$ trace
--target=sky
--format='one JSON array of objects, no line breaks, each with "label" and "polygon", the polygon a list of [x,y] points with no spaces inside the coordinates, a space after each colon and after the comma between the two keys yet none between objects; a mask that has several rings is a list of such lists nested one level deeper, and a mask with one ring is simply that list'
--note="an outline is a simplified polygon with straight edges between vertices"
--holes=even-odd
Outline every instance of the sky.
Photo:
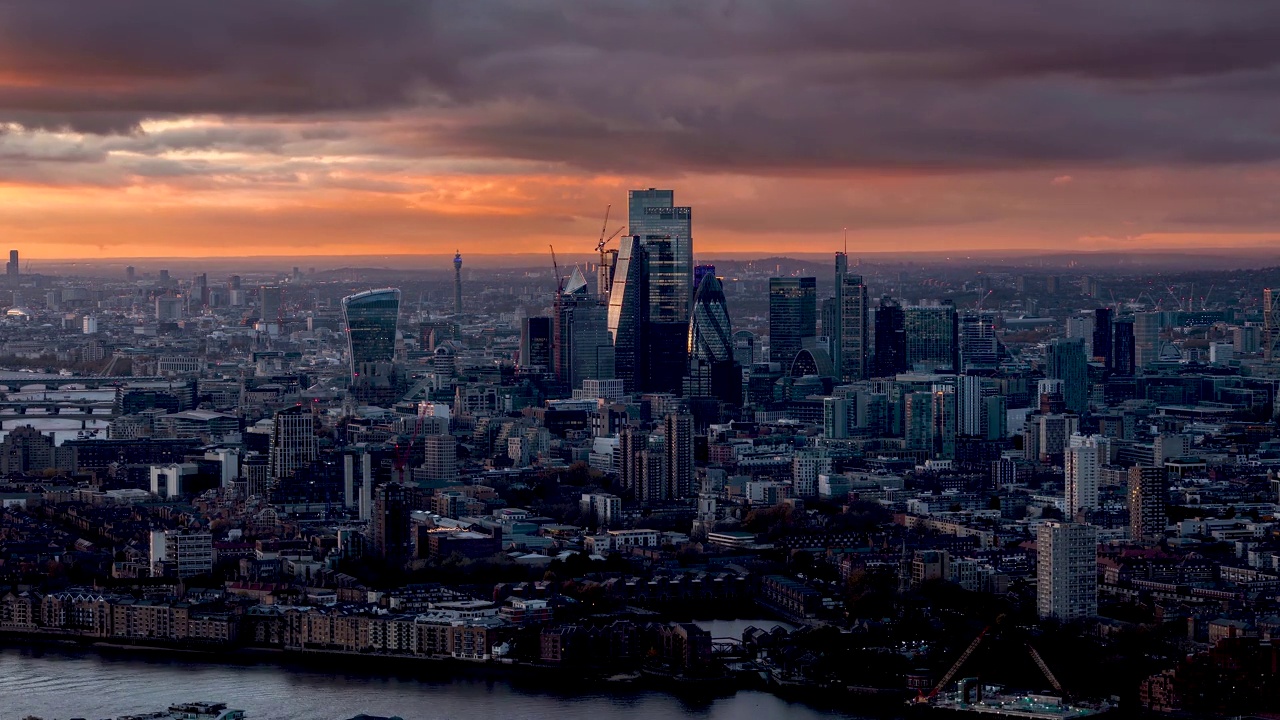
[{"label": "sky", "polygon": [[0,246],[19,248],[27,258],[60,258],[541,252],[593,250],[608,203],[615,207],[609,233],[624,224],[627,189],[664,186],[693,208],[695,253],[834,252],[848,238],[850,253],[971,249],[1133,250],[1267,247],[1280,238],[1280,3],[1201,0],[391,0],[111,0],[0,0]]}]

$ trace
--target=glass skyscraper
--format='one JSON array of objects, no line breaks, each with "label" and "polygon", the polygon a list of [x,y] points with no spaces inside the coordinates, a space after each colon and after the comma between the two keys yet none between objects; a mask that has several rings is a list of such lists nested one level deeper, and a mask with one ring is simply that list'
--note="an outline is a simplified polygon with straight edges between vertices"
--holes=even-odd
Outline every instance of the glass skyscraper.
[{"label": "glass skyscraper", "polygon": [[1058,338],[1048,346],[1046,356],[1046,378],[1060,380],[1063,384],[1063,398],[1069,412],[1082,413],[1088,409],[1088,369],[1083,340]]},{"label": "glass skyscraper", "polygon": [[906,371],[909,367],[906,360],[906,342],[904,314],[902,307],[887,296],[881,298],[874,321],[875,347],[873,376],[878,377],[891,377]]},{"label": "glass skyscraper", "polygon": [[906,340],[907,366],[932,373],[940,368],[955,370],[957,363],[957,315],[954,305],[944,304],[937,306],[912,306],[904,309],[904,325]]},{"label": "glass skyscraper", "polygon": [[557,379],[575,389],[580,389],[585,379],[613,379],[615,371],[614,350],[607,330],[607,310],[588,294],[586,280],[580,269],[575,268],[570,281],[557,298],[556,313],[554,317],[552,360]]},{"label": "glass skyscraper", "polygon": [[638,237],[648,256],[649,322],[687,322],[693,288],[693,262],[691,228],[691,207],[674,207],[674,191],[651,189],[629,191],[629,233]]},{"label": "glass skyscraper", "polygon": [[[614,286],[610,296],[609,327],[614,343],[617,376],[623,379],[629,391],[681,392],[681,380],[687,372],[687,334],[693,291],[693,269],[690,207],[675,207],[673,190],[650,189],[629,191],[629,229],[632,239],[623,241],[614,273]],[[620,292],[618,282],[624,283]]]},{"label": "glass skyscraper", "polygon": [[839,346],[835,356],[839,359],[835,364],[837,376],[842,382],[853,382],[867,379],[870,375],[868,346],[870,338],[868,295],[867,287],[861,275],[838,273],[840,285],[837,292],[837,314],[838,336],[832,347]]},{"label": "glass skyscraper", "polygon": [[645,252],[638,236],[624,236],[621,241],[608,304],[607,327],[614,346],[615,377],[624,381],[625,392],[631,393],[641,389],[647,376],[644,330],[646,324],[648,297]]},{"label": "glass skyscraper", "polygon": [[782,363],[784,369],[789,367],[803,346],[803,338],[816,337],[817,315],[816,290],[816,277],[776,277],[769,280],[769,361]]},{"label": "glass skyscraper", "polygon": [[351,374],[353,387],[391,387],[394,373],[393,366],[398,318],[401,293],[399,289],[387,288],[363,292],[343,298],[342,307],[347,332]]},{"label": "glass skyscraper", "polygon": [[689,365],[684,390],[685,397],[713,397],[731,405],[741,404],[742,368],[734,360],[734,340],[722,282],[712,274],[703,277],[695,293],[691,318],[688,330]]}]

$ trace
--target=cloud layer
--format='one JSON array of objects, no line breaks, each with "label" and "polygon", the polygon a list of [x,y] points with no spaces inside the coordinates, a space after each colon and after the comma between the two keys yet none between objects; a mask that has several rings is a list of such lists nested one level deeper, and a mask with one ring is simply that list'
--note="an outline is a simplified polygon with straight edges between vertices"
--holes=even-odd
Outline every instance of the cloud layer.
[{"label": "cloud layer", "polygon": [[[128,215],[138,189],[178,215],[207,223],[209,207],[247,219],[266,213],[354,213],[372,224],[362,243],[377,243],[380,209],[390,228],[416,213],[440,234],[464,232],[469,217],[482,238],[504,217],[536,238],[584,230],[602,202],[621,202],[630,183],[669,183],[699,209],[699,240],[749,243],[852,226],[869,237],[892,228],[917,244],[959,236],[1016,246],[1076,237],[1178,232],[1269,232],[1275,225],[1272,183],[1279,154],[1280,4],[1191,1],[859,0],[556,1],[294,0],[179,3],[163,0],[0,0],[0,199],[10,201],[0,220],[30,226],[12,202],[50,208],[73,196],[86,208]],[[761,198],[777,198],[768,217],[759,217]],[[66,222],[91,227],[90,214]]]}]

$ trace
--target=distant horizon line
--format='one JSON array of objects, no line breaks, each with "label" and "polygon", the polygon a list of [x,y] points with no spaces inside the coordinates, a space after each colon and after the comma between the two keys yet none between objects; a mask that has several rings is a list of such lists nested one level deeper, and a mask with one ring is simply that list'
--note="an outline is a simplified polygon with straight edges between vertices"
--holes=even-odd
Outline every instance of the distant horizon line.
[{"label": "distant horizon line", "polygon": [[[1157,255],[1170,256],[1185,255],[1238,256],[1275,255],[1280,265],[1280,251],[1271,247],[1247,246],[1224,248],[1193,248],[1176,246],[1167,248],[1115,249],[1049,249],[1045,248],[979,249],[956,248],[944,250],[918,250],[846,252],[849,257],[878,257],[937,256],[1026,257],[1134,255],[1146,256]],[[452,261],[455,252],[423,253],[363,253],[296,255],[291,254],[156,256],[117,256],[94,258],[33,257],[22,253],[19,247],[22,265],[33,262],[59,264],[99,264],[172,261],[176,262],[256,260],[286,260],[290,261],[389,258],[446,258]],[[835,249],[828,251],[810,251],[779,254],[755,251],[695,253],[709,259],[720,258],[738,260],[831,257],[842,250]],[[464,261],[469,257],[489,259],[502,258],[536,258],[549,257],[551,252],[517,252],[507,253],[474,252],[460,254]],[[556,253],[560,258],[597,258],[596,251],[577,252]]]}]

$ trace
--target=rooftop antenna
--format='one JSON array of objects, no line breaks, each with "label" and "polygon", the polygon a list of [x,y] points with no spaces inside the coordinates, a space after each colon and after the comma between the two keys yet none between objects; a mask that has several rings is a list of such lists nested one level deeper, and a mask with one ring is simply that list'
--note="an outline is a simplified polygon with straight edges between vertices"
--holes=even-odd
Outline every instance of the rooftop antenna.
[{"label": "rooftop antenna", "polygon": [[847,226],[843,230],[843,240],[844,252],[847,256]]}]

